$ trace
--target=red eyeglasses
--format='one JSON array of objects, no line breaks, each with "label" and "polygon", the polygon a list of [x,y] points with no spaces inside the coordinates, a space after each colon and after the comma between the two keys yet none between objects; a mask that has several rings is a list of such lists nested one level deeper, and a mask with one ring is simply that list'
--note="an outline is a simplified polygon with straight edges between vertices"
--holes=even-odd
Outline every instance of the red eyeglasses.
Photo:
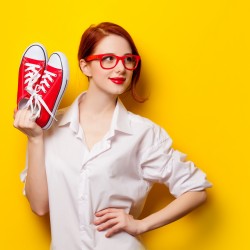
[{"label": "red eyeglasses", "polygon": [[126,70],[135,70],[137,67],[140,60],[140,56],[136,55],[128,54],[123,56],[119,56],[112,54],[100,54],[98,55],[91,55],[85,58],[86,63],[87,62],[95,60],[99,60],[100,62],[100,66],[104,69],[112,69],[118,64],[119,60],[121,60]]}]

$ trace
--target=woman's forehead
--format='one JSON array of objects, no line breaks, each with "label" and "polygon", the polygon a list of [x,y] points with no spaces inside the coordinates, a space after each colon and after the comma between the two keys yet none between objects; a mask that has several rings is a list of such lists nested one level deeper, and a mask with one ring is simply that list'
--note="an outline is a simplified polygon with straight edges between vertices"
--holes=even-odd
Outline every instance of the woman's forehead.
[{"label": "woman's forehead", "polygon": [[131,53],[132,51],[128,41],[124,38],[120,36],[111,34],[101,39],[99,43],[97,45],[94,51],[95,54],[111,53],[118,54],[124,54]]}]

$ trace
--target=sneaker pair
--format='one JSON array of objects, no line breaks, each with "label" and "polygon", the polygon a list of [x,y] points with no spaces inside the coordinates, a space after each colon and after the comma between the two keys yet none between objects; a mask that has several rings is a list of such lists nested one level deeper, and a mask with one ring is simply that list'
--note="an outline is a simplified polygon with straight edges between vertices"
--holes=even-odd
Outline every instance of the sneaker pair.
[{"label": "sneaker pair", "polygon": [[68,83],[69,72],[67,59],[63,53],[54,51],[48,59],[46,50],[42,44],[36,43],[32,43],[25,51],[22,57],[19,71],[17,101],[17,109],[30,108],[32,115],[31,119],[33,119],[41,128],[45,130],[50,128],[63,95]]}]

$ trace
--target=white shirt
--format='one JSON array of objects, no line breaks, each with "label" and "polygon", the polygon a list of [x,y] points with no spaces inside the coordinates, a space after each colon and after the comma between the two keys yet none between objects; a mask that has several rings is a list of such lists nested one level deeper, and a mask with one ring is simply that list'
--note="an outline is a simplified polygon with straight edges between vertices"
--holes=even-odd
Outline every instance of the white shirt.
[{"label": "white shirt", "polygon": [[[113,115],[110,129],[103,139],[99,142],[89,151],[85,143],[83,131],[79,123],[79,96],[67,110],[59,113],[57,117],[58,121],[45,133],[45,161],[48,186],[52,240],[51,249],[56,250],[110,250],[114,249],[125,250],[138,250],[144,248],[139,240],[125,232],[121,232],[109,238],[104,237],[106,232],[98,232],[93,222],[95,218],[94,213],[108,207],[122,208],[136,218],[140,215],[147,195],[154,182],[159,182],[167,185],[172,195],[177,197],[188,191],[200,191],[212,185],[206,180],[206,175],[191,162],[184,162],[185,156],[171,147],[172,141],[168,134],[160,127],[149,120],[127,111],[120,101],[118,101]],[[23,182],[27,174],[27,166],[20,176]]]}]

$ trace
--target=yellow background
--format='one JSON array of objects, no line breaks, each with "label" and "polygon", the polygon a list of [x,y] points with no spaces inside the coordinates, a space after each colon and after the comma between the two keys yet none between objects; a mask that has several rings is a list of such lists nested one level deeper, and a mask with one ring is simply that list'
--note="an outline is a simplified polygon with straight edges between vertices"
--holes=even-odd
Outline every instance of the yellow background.
[{"label": "yellow background", "polygon": [[[19,174],[24,167],[26,137],[13,128],[13,110],[16,102],[17,74],[22,53],[29,44],[38,41],[45,45],[49,53],[59,50],[65,53],[69,59],[71,76],[69,85],[60,107],[68,106],[79,93],[87,87],[86,79],[81,75],[77,65],[77,50],[82,32],[91,24],[106,21],[111,21],[119,24],[128,30],[136,42],[142,57],[143,67],[139,90],[143,95],[149,95],[149,100],[144,104],[137,104],[127,97],[124,101],[129,110],[147,117],[164,127],[174,140],[174,146],[188,155],[208,176],[214,187],[208,191],[208,200],[206,204],[188,216],[166,227],[147,233],[143,237],[149,250],[232,250],[250,250],[249,231],[250,218],[249,193],[249,180],[250,176],[249,151],[250,134],[249,130],[250,86],[250,37],[249,33],[250,17],[249,1],[217,0],[162,1],[108,0],[83,1],[48,0],[38,1],[25,0],[21,1],[6,1],[0,10],[1,36],[1,48],[0,133],[1,133],[0,152],[1,175],[0,250],[48,250],[50,239],[48,218],[39,218],[30,211],[28,202],[22,195],[22,184],[19,180]],[[172,199],[165,188],[157,185],[150,194],[143,216],[159,209]]]}]

